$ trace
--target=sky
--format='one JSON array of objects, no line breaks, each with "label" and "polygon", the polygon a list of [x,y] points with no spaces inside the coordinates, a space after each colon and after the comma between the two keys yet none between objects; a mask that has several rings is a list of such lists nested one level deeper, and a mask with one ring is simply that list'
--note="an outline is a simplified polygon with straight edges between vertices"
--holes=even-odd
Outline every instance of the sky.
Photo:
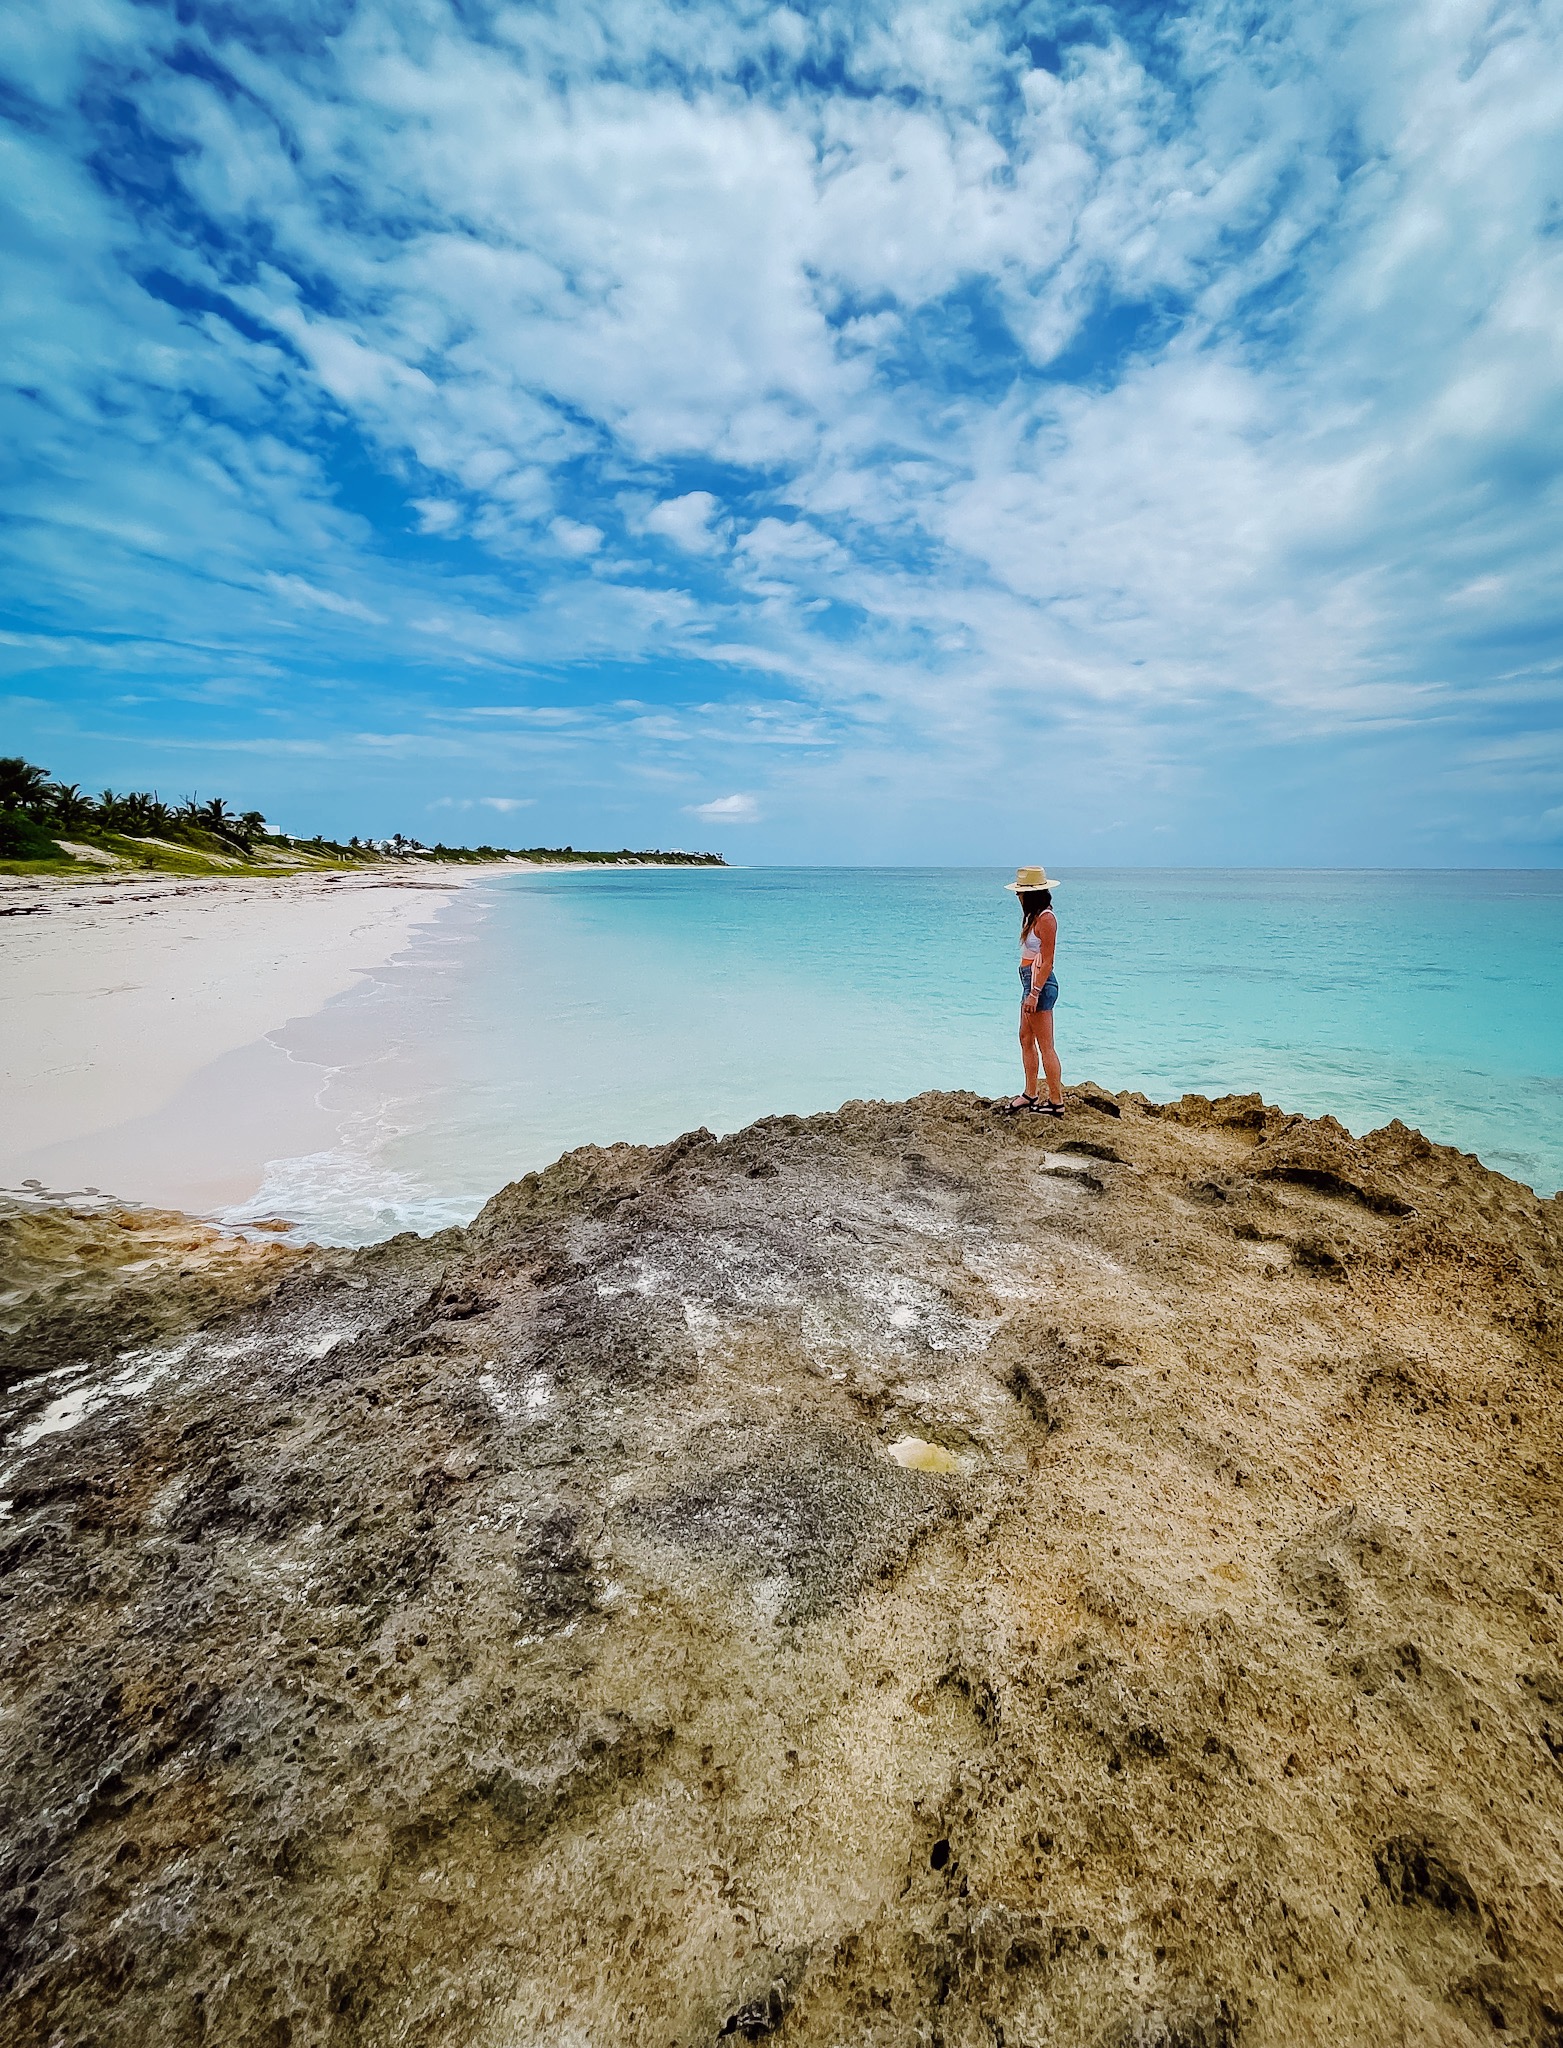
[{"label": "sky", "polygon": [[1563,0],[1165,6],[872,0],[793,7],[699,0],[54,1],[0,13],[0,307],[6,387],[0,430],[0,744],[84,785],[222,795],[290,829],[494,843],[714,847],[733,860],[1171,865],[1558,866],[1563,846]]}]

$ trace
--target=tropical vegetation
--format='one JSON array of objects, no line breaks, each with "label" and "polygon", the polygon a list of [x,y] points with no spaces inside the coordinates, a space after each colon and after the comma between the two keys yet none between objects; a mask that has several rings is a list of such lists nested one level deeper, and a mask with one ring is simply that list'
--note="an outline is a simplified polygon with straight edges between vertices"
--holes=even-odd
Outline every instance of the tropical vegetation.
[{"label": "tropical vegetation", "polygon": [[80,866],[70,846],[86,848],[89,859],[198,872],[240,866],[359,866],[394,860],[474,862],[509,858],[591,864],[625,861],[682,865],[723,865],[716,854],[651,851],[578,851],[573,848],[430,847],[399,832],[386,839],[339,842],[273,832],[259,810],[235,812],[224,798],[191,795],[172,805],[151,791],[87,793],[77,784],[52,780],[49,771],[20,757],[0,757],[0,869]]}]

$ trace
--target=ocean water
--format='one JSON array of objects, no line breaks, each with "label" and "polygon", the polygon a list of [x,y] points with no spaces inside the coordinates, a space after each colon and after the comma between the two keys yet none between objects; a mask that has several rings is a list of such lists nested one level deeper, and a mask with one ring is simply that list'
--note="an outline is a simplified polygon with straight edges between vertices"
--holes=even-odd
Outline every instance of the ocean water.
[{"label": "ocean water", "polygon": [[[322,1242],[355,1242],[467,1220],[502,1184],[584,1142],[662,1141],[699,1124],[724,1133],[766,1113],[829,1109],[852,1097],[896,1098],[937,1086],[1005,1094],[1018,1086],[1017,910],[995,870],[740,869],[504,872],[466,888],[390,967],[276,1040],[313,1073],[338,1135],[330,1149],[271,1163],[261,1193],[229,1218],[285,1215]],[[1358,1133],[1397,1116],[1549,1195],[1563,1183],[1563,872],[1073,871],[1060,886],[1056,1033],[1066,1077],[1167,1096],[1254,1090],[1289,1109],[1332,1114]]]}]

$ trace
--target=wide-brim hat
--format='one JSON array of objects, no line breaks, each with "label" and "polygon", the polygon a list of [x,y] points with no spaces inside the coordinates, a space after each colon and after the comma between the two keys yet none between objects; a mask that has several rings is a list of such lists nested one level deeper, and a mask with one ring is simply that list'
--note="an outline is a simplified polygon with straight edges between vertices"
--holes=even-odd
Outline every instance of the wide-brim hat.
[{"label": "wide-brim hat", "polygon": [[1015,882],[1002,885],[1012,893],[1029,893],[1042,890],[1050,890],[1059,886],[1056,878],[1049,877],[1042,866],[1022,866],[1017,869]]}]

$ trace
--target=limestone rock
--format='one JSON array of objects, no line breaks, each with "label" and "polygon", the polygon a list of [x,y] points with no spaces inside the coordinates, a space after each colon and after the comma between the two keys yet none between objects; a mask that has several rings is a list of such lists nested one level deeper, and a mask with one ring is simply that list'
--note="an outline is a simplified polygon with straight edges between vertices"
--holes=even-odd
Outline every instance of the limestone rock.
[{"label": "limestone rock", "polygon": [[1563,2041],[1563,1493],[1557,1469],[1563,1209],[1396,1125],[1362,1140],[1245,1097],[1162,1105],[1084,1088],[1062,1124],[999,1116],[971,1095],[932,1095],[645,1147],[586,1148],[502,1191],[469,1229],[347,1253],[242,1245],[168,1217],[138,1231],[112,1215],[0,1217],[7,1366],[0,1561],[7,1652],[0,1678],[0,1995],[8,2044],[588,2048],[763,2041],[785,2048],[1064,2048]]}]

